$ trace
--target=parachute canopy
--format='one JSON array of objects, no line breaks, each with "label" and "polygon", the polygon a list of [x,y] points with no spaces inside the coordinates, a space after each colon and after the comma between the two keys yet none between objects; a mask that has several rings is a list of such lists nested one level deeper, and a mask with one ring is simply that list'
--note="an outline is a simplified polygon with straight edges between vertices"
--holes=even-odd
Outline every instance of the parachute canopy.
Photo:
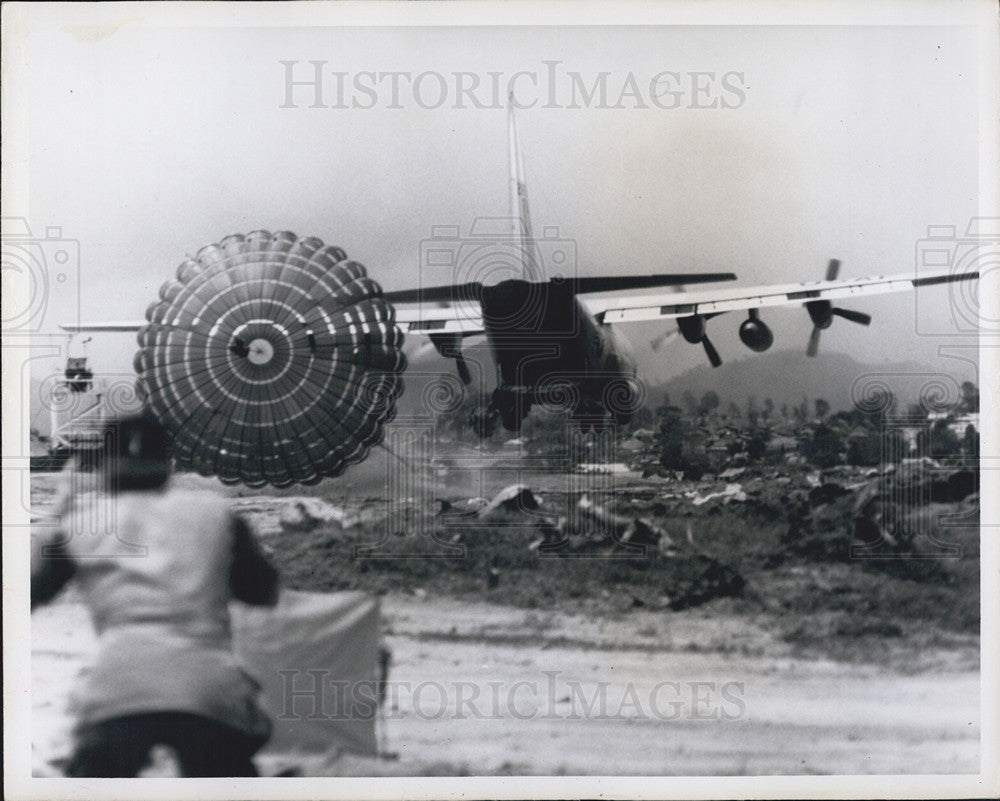
[{"label": "parachute canopy", "polygon": [[362,265],[348,260],[344,250],[286,232],[256,231],[246,235],[233,235],[205,248],[179,266],[176,279],[162,285],[159,300],[146,309],[147,324],[139,331],[135,366],[148,406],[173,435],[176,462],[206,475],[218,475],[224,483],[245,483],[251,486],[309,484],[342,473],[348,465],[359,462],[382,440],[384,425],[394,417],[406,361],[401,349],[404,336],[394,323],[394,310]]}]

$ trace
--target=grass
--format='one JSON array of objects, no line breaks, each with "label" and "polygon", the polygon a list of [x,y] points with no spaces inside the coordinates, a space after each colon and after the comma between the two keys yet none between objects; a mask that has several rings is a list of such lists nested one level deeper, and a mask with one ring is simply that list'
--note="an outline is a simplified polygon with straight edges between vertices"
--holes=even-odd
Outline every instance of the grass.
[{"label": "grass", "polygon": [[[928,560],[844,560],[798,552],[788,541],[789,521],[746,505],[654,515],[653,498],[628,508],[652,521],[680,546],[676,555],[666,555],[653,545],[635,552],[603,543],[576,554],[566,547],[545,555],[531,545],[540,539],[536,519],[522,512],[503,512],[487,521],[459,516],[449,521],[412,509],[398,518],[415,525],[408,532],[370,523],[344,530],[328,525],[306,533],[287,532],[272,540],[272,554],[291,588],[315,590],[361,589],[376,593],[411,591],[490,601],[524,608],[590,614],[627,614],[636,607],[670,612],[671,603],[688,594],[698,601],[699,583],[712,585],[711,570],[728,569],[745,583],[725,589],[724,613],[766,619],[781,639],[803,652],[851,660],[875,652],[887,641],[949,641],[949,636],[975,636],[979,630],[979,568],[977,551],[930,569]],[[963,536],[978,537],[978,529],[968,528]]]}]

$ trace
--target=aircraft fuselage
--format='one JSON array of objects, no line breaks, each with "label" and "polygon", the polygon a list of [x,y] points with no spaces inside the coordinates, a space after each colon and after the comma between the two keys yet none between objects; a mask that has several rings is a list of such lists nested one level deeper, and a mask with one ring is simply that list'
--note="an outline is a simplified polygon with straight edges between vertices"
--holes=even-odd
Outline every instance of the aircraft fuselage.
[{"label": "aircraft fuselage", "polygon": [[[612,327],[600,325],[576,295],[571,281],[536,283],[515,279],[484,287],[480,299],[485,329],[498,369],[498,405],[503,415],[503,406],[516,396],[522,406],[519,414],[504,414],[505,426],[510,418],[522,418],[533,403],[550,403],[554,392],[560,400],[553,405],[570,403],[567,410],[577,415],[591,417],[609,412],[621,423],[629,418],[634,398],[636,369],[625,341]],[[566,384],[576,388],[567,397]]]}]

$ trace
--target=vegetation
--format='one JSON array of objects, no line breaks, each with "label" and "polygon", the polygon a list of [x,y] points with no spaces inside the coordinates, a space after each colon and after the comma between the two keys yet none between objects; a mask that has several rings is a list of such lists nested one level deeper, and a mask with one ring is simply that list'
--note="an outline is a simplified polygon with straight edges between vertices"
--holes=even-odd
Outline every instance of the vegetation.
[{"label": "vegetation", "polygon": [[[619,443],[640,433],[644,453],[652,449],[656,469],[679,474],[692,481],[733,466],[801,461],[821,470],[844,464],[867,468],[924,456],[937,460],[972,461],[979,459],[979,433],[966,416],[978,412],[979,389],[969,381],[961,385],[961,397],[947,407],[925,398],[904,405],[905,413],[897,414],[901,405],[890,389],[878,388],[857,400],[853,408],[834,411],[827,399],[803,396],[799,404],[777,407],[771,398],[724,399],[713,389],[699,397],[686,390],[676,406],[666,394],[661,405],[637,410],[628,424],[614,427],[608,419],[606,436],[613,436]],[[573,423],[565,413],[535,408],[523,423],[520,437],[531,452],[553,460],[583,460],[583,455],[572,452],[574,438],[566,436]],[[489,398],[468,392],[451,397],[435,418],[436,435],[445,441],[480,443],[473,417]],[[486,442],[495,448],[516,436],[499,425]]]}]

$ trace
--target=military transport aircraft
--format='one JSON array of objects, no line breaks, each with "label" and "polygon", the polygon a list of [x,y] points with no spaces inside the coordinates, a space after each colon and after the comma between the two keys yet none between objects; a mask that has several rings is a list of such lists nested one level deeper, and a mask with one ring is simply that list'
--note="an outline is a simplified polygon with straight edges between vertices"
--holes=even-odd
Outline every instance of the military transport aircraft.
[{"label": "military transport aircraft", "polygon": [[[978,279],[978,271],[954,272],[946,269],[899,275],[838,280],[839,260],[830,260],[824,282],[690,292],[682,290],[687,285],[735,280],[733,272],[634,276],[577,277],[557,275],[541,281],[542,248],[547,240],[537,240],[532,233],[527,194],[512,105],[508,108],[511,225],[524,276],[487,284],[475,282],[383,293],[397,308],[396,322],[405,332],[427,336],[441,355],[455,360],[459,378],[468,386],[472,378],[461,349],[465,337],[487,336],[497,369],[497,386],[479,427],[488,434],[498,415],[506,429],[516,431],[534,402],[564,408],[588,426],[608,414],[617,422],[626,422],[641,401],[629,344],[616,330],[617,324],[653,320],[676,320],[677,329],[651,343],[655,348],[668,337],[679,334],[689,343],[701,344],[713,368],[722,362],[707,334],[706,321],[725,312],[746,311],[747,317],[738,328],[741,341],[751,350],[762,353],[773,345],[774,335],[760,316],[760,308],[783,305],[804,305],[814,325],[807,349],[809,357],[817,354],[821,332],[838,317],[867,327],[871,315],[832,305],[835,299],[905,291],[923,286]],[[608,292],[669,287],[672,291],[607,298]],[[466,241],[469,260],[484,261],[477,253],[475,227]]]},{"label": "military transport aircraft", "polygon": [[[738,330],[741,341],[754,352],[766,351],[773,343],[773,333],[761,317],[761,308],[786,305],[804,306],[814,325],[806,353],[816,356],[821,333],[837,317],[867,327],[870,315],[833,305],[839,299],[913,290],[918,287],[979,279],[978,271],[955,272],[948,268],[924,270],[916,274],[839,279],[839,261],[830,260],[824,280],[811,283],[686,291],[688,285],[735,280],[736,275],[727,272],[587,277],[556,274],[547,277],[541,250],[552,250],[546,237],[534,238],[512,104],[508,112],[511,216],[504,219],[506,239],[489,229],[478,241],[475,228],[459,247],[446,236],[439,251],[452,260],[476,250],[476,266],[464,272],[486,279],[381,293],[395,309],[395,322],[404,333],[426,336],[441,355],[454,360],[460,380],[468,386],[473,378],[461,348],[467,338],[486,335],[495,360],[497,378],[491,400],[476,421],[482,435],[490,434],[499,419],[508,430],[517,431],[534,403],[564,409],[586,426],[601,425],[608,415],[617,422],[626,422],[642,399],[628,342],[617,332],[617,325],[637,321],[676,320],[676,329],[669,334],[702,346],[713,367],[722,362],[707,333],[707,321],[730,311],[747,313]],[[63,327],[70,331],[138,331],[145,323],[109,323]],[[608,296],[625,290],[650,290],[639,294]],[[479,250],[479,241],[494,252],[484,257]],[[454,264],[456,277],[463,275],[461,265]],[[495,261],[504,263],[498,270],[490,267]]]}]

